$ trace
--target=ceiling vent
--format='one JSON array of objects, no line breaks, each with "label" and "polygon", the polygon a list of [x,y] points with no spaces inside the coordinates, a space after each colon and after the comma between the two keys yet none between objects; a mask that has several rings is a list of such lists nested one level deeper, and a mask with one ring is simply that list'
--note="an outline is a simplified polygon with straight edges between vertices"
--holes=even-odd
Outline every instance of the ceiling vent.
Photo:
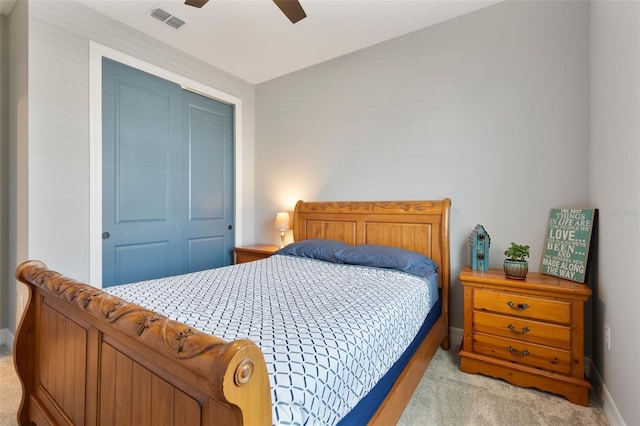
[{"label": "ceiling vent", "polygon": [[175,29],[178,29],[186,23],[185,21],[177,17],[162,9],[158,8],[155,8],[150,11],[149,15],[161,21]]}]

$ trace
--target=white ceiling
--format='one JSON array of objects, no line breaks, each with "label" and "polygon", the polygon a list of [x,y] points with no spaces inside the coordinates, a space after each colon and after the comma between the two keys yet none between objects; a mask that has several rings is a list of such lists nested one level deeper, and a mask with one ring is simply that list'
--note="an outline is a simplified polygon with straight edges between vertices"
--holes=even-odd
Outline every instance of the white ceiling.
[{"label": "white ceiling", "polygon": [[[82,3],[112,18],[243,79],[255,84],[406,34],[497,3],[502,0],[299,0],[308,17],[295,24],[291,23],[271,0],[210,0],[201,10],[185,5],[183,0],[78,0]],[[158,7],[188,22],[177,30],[150,16],[148,12]],[[0,13],[13,7],[14,0],[0,0]]]},{"label": "white ceiling", "polygon": [[[300,0],[308,17],[293,25],[271,0],[210,0],[201,10],[185,5],[183,0],[80,0],[87,6],[245,80],[256,84],[444,21],[496,3],[499,0]],[[188,23],[176,30],[147,14],[158,6]]]}]

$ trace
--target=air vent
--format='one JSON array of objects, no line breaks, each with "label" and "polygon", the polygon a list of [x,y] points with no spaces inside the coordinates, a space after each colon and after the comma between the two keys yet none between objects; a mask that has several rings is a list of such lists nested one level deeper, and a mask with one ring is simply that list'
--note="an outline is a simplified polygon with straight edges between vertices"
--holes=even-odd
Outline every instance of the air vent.
[{"label": "air vent", "polygon": [[165,22],[170,16],[171,18],[171,14],[161,9],[158,8],[154,9],[150,12],[151,16],[159,20]]},{"label": "air vent", "polygon": [[176,29],[180,28],[181,26],[185,24],[186,23],[182,20],[174,16],[172,16],[164,22],[166,23],[166,24]]},{"label": "air vent", "polygon": [[158,8],[154,8],[148,13],[153,17],[161,21],[175,29],[178,29],[186,23],[185,21],[177,17],[162,9]]}]

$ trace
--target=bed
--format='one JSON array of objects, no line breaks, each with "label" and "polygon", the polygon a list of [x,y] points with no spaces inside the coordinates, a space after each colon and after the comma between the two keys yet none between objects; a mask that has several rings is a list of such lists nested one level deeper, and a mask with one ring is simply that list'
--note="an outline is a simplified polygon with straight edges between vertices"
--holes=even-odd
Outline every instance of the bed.
[{"label": "bed", "polygon": [[[23,388],[23,398],[17,417],[21,424],[90,424],[261,425],[272,424],[273,397],[267,363],[270,355],[250,339],[225,340],[94,287],[81,283],[49,269],[40,261],[27,261],[18,266],[15,276],[29,287],[30,297],[18,329],[14,346],[14,360]],[[294,211],[293,226],[294,241],[319,240],[339,241],[352,245],[378,245],[410,250],[427,256],[437,264],[438,311],[433,314],[433,324],[423,337],[415,338],[411,350],[403,353],[406,360],[395,364],[397,372],[392,376],[385,374],[375,388],[385,389],[373,403],[367,423],[385,425],[397,422],[438,347],[449,348],[448,302],[450,273],[449,266],[449,199],[435,201],[379,202],[298,202]],[[286,255],[276,255],[272,262],[301,267]],[[255,262],[243,268],[266,266],[267,260]],[[363,424],[362,417],[352,417],[351,424]],[[235,304],[239,316],[243,307]],[[228,267],[231,271],[243,265]]]}]

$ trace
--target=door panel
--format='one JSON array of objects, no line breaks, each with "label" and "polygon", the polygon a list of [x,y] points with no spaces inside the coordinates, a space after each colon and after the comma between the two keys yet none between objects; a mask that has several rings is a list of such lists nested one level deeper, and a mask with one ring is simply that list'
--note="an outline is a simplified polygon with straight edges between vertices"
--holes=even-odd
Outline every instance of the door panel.
[{"label": "door panel", "polygon": [[172,117],[181,117],[181,89],[178,85],[104,58],[103,63],[103,139],[102,143],[103,165],[103,286],[132,282],[177,273],[182,270],[183,259],[178,256],[168,256],[164,253],[179,253],[181,249],[180,229],[176,222],[184,213],[184,204],[180,197],[182,165],[184,161],[181,145],[181,128]]},{"label": "door panel", "polygon": [[185,91],[178,85],[104,58],[103,63],[103,286],[126,283],[172,275],[231,264],[233,244],[233,196],[233,110],[231,106]]},{"label": "door panel", "polygon": [[190,220],[217,219],[223,219],[224,195],[223,185],[224,159],[223,133],[224,135],[223,118],[208,111],[204,111],[189,105],[189,123],[190,132],[189,139],[190,167]]},{"label": "door panel", "polygon": [[115,281],[121,283],[127,283],[150,279],[159,278],[167,276],[171,272],[169,245],[169,241],[154,242],[128,245],[119,245],[115,247]]},{"label": "door panel", "polygon": [[225,260],[224,254],[225,252],[225,241],[223,237],[213,237],[209,238],[190,239],[189,243],[189,271],[197,271],[211,268],[211,265],[215,265],[224,264]]},{"label": "door panel", "polygon": [[189,270],[193,271],[232,264],[233,231],[228,228],[233,224],[233,174],[233,108],[191,92],[183,91],[184,112],[186,124],[185,137],[188,142],[189,162],[188,170],[189,188],[189,216],[186,233],[190,242],[189,251]]},{"label": "door panel", "polygon": [[170,96],[153,93],[134,87],[129,87],[122,83],[119,87],[120,98],[117,102],[117,122],[119,127],[115,139],[115,152],[116,222],[169,220],[169,184],[170,180],[169,157],[169,145],[173,143],[167,117],[170,113]]}]

